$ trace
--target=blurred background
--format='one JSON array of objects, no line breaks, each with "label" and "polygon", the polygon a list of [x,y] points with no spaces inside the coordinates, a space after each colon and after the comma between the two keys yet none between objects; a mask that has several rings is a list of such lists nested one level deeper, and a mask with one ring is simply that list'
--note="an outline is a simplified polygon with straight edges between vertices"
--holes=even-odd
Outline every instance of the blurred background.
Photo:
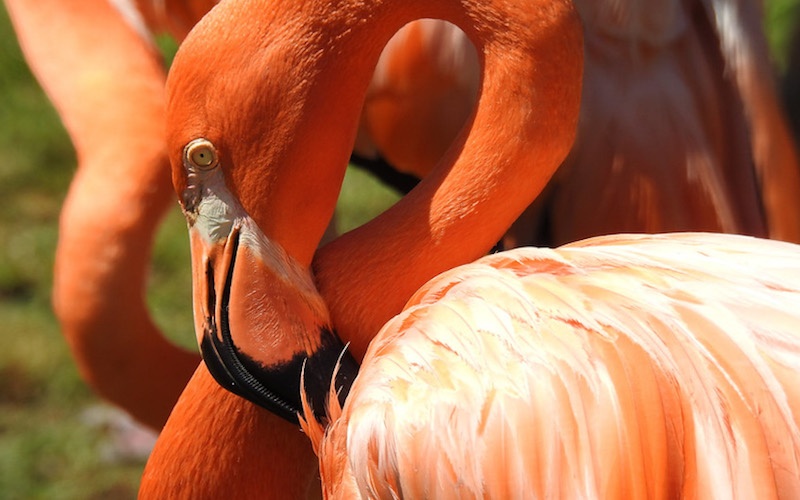
[{"label": "blurred background", "polygon": [[[78,376],[51,310],[50,298],[59,209],[75,167],[74,151],[59,119],[28,70],[21,54],[4,8],[0,7],[0,214],[0,499],[134,499],[152,436],[136,433],[126,418],[96,398]],[[157,322],[177,343],[195,349],[192,327],[188,243],[185,224],[176,205],[159,232],[152,265],[148,303]],[[397,200],[395,195],[358,170],[350,170],[346,178],[337,214],[340,231],[355,227]],[[778,75],[786,71],[787,51],[792,32],[800,19],[800,0],[770,0],[766,1],[768,32]],[[166,39],[158,40],[167,58],[175,51],[174,44]]]}]

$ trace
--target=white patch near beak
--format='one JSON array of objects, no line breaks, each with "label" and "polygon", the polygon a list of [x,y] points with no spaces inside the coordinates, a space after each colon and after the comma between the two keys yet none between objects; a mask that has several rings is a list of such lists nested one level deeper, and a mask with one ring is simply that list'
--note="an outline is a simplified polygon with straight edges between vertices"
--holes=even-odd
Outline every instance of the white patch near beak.
[{"label": "white patch near beak", "polygon": [[233,197],[225,186],[221,171],[217,171],[205,178],[200,186],[190,186],[189,190],[197,190],[199,199],[192,215],[193,220],[190,224],[203,238],[206,244],[211,244],[227,238],[234,224],[238,222],[243,225],[243,219],[249,219],[240,205]]}]

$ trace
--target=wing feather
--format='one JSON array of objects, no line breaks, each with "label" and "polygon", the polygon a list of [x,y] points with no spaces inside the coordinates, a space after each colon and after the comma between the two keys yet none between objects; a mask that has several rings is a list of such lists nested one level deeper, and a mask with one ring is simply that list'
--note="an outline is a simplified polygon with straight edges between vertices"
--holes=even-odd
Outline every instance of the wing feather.
[{"label": "wing feather", "polygon": [[620,236],[599,238],[556,249],[520,249],[491,256],[439,276],[427,284],[373,341],[340,419],[325,437],[347,452],[345,477],[367,498],[670,497],[680,496],[741,498],[800,495],[800,439],[797,383],[800,361],[800,251],[792,245],[737,236],[676,234],[664,236]]}]

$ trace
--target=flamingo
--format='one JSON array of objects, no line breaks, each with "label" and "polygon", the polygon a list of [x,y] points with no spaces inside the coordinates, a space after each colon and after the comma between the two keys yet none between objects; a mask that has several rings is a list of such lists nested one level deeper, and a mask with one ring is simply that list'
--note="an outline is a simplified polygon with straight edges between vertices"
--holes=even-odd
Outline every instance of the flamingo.
[{"label": "flamingo", "polygon": [[[242,421],[259,423],[259,428],[287,426],[268,413],[256,410],[213,384],[198,356],[168,343],[150,317],[143,298],[153,234],[170,203],[171,189],[166,162],[162,125],[164,70],[158,53],[149,41],[150,33],[166,30],[180,41],[191,26],[214,2],[133,4],[91,0],[76,3],[5,1],[27,60],[60,115],[76,147],[79,164],[62,212],[53,295],[55,312],[83,378],[101,396],[129,412],[137,421],[160,431],[188,380],[189,385],[173,420],[181,422],[181,415],[210,407],[186,402],[201,401],[213,408],[228,408],[227,414],[242,414]],[[148,483],[163,488],[153,498],[174,497],[187,490],[187,475],[203,469],[202,481],[195,479],[190,483],[212,499],[237,491],[225,482],[245,471],[240,464],[255,456],[265,457],[266,441],[248,436],[236,453],[190,434],[175,425],[165,430],[155,455],[175,458],[157,469],[162,475],[148,482],[153,473],[146,474],[142,492],[148,497]],[[301,440],[293,457],[304,457],[306,475],[313,476],[317,469],[311,448],[298,432],[295,441]],[[206,415],[190,414],[220,434],[242,432],[247,426],[229,428],[231,421],[206,419]],[[239,464],[227,467],[184,467],[188,450],[208,463]],[[256,487],[248,492],[257,498],[268,498],[270,490]],[[295,469],[275,468],[276,477],[293,477]],[[281,454],[276,452],[275,463],[282,463]]]},{"label": "flamingo", "polygon": [[[180,41],[217,0],[192,0],[164,2],[91,0],[75,4],[62,2],[6,0],[6,5],[27,60],[60,115],[76,147],[79,167],[62,210],[54,276],[53,306],[83,379],[102,397],[129,412],[137,420],[155,430],[161,429],[180,393],[200,361],[199,356],[167,342],[149,314],[144,298],[149,258],[155,232],[171,203],[163,134],[163,89],[165,73],[161,59],[150,40],[153,33],[165,32]],[[412,58],[419,64],[430,66],[429,58],[435,56],[425,47],[415,47],[407,39],[425,20],[407,27],[387,52],[385,59]],[[370,132],[365,131],[355,153],[362,158],[373,156]],[[379,92],[394,95],[393,79],[382,78]],[[388,178],[390,183],[410,181],[394,172]],[[438,72],[416,80],[421,83],[438,78]],[[390,156],[396,149],[390,146],[386,150]],[[416,112],[426,111],[417,105]]]},{"label": "flamingo", "polygon": [[[560,244],[591,236],[625,231],[644,232],[703,230],[744,233],[800,242],[800,177],[796,154],[777,96],[764,29],[760,2],[705,0],[690,2],[663,1],[644,5],[638,0],[576,1],[586,36],[586,63],[580,125],[574,148],[545,192],[510,229],[503,240],[506,248],[534,244]],[[479,69],[468,37],[444,21],[432,21],[416,27],[404,37],[425,45],[430,57],[421,60],[387,56],[379,60],[377,74],[386,74],[370,85],[364,104],[361,127],[369,130],[376,148],[394,165],[419,177],[426,175],[451,143],[477,98],[470,85],[477,81]],[[435,134],[414,120],[423,106],[432,119],[451,120]],[[434,91],[408,80],[407,74],[439,74]],[[397,106],[412,101],[411,95],[435,95],[434,103],[446,103],[450,113],[423,98],[417,101],[421,106]],[[446,102],[432,92],[446,88],[452,92]],[[384,90],[383,81],[403,83]],[[392,148],[396,141],[406,146],[398,152]],[[399,92],[405,99],[388,100]],[[412,162],[402,154],[414,155]]]},{"label": "flamingo", "polygon": [[[148,28],[139,12],[123,2],[112,3],[102,0],[74,2],[5,0],[26,59],[55,106],[75,146],[79,165],[61,212],[53,289],[53,308],[83,379],[101,396],[126,410],[138,421],[156,430],[162,427],[183,388],[200,362],[199,356],[168,342],[150,317],[144,298],[153,236],[162,217],[172,203],[163,126],[165,70],[157,51],[145,36]],[[144,9],[153,20],[156,11]]]},{"label": "flamingo", "polygon": [[[192,492],[191,498],[219,498],[240,493],[239,498],[269,498],[273,493],[267,488],[236,489],[228,483],[241,475],[260,472],[243,466],[253,456],[267,458],[264,450],[275,450],[271,471],[279,478],[295,478],[295,488],[282,491],[290,498],[301,498],[306,490],[318,489],[316,459],[306,437],[266,411],[251,411],[251,405],[221,389],[208,374],[198,355],[169,344],[150,318],[144,300],[149,252],[158,222],[173,200],[165,149],[163,125],[165,72],[156,52],[122,16],[105,1],[63,2],[5,2],[28,60],[57,109],[75,144],[80,164],[62,211],[53,297],[56,314],[82,376],[98,394],[129,412],[135,419],[153,429],[161,430],[181,395],[176,414],[193,410],[195,406],[220,408],[226,418],[218,421],[204,414],[200,420],[218,436],[231,436],[224,448],[214,438],[208,442],[173,426],[165,430],[157,452],[174,467],[166,480],[158,480],[159,493],[148,497],[146,480],[143,498],[177,498]],[[276,436],[244,432],[249,426],[276,428]],[[186,466],[186,453],[207,460],[195,470]],[[179,449],[164,447],[177,435]],[[240,422],[226,417],[240,413]],[[207,463],[231,464],[214,468]],[[82,36],[93,32],[97,38]]]},{"label": "flamingo", "polygon": [[[511,245],[540,243],[535,239],[543,232],[554,246],[590,236],[623,232],[706,231],[741,233],[800,242],[800,173],[795,149],[778,99],[764,29],[761,1],[735,0],[666,1],[646,4],[636,0],[612,0],[600,2],[580,0],[575,2],[585,25],[586,63],[580,125],[575,146],[546,191],[510,233]],[[530,225],[544,226],[537,233]]]},{"label": "flamingo", "polygon": [[[798,247],[774,241],[699,233],[673,233],[667,236],[619,235],[589,239],[554,250],[527,248],[496,254],[438,276],[422,288],[373,340],[343,410],[332,393],[331,423],[327,431],[313,417],[303,424],[319,453],[322,482],[327,498],[643,498],[657,496],[668,498],[795,498],[800,492],[800,395],[796,382],[800,367]],[[306,415],[313,415],[311,404],[303,404]]]},{"label": "flamingo", "polygon": [[[464,267],[455,267],[478,259],[543,188],[569,151],[578,119],[582,50],[580,23],[570,2],[539,0],[522,8],[507,2],[446,1],[303,3],[251,1],[222,3],[195,28],[179,51],[169,77],[168,140],[174,183],[189,224],[192,251],[195,329],[207,363],[220,384],[295,423],[299,413],[319,452],[323,484],[328,496],[505,496],[533,492],[627,497],[635,493],[709,495],[718,489],[790,496],[800,493],[799,395],[793,385],[800,370],[798,246],[747,237],[699,233],[656,236],[614,236],[580,242],[557,250],[523,249],[494,255]],[[317,250],[317,244],[330,217],[357,126],[360,104],[381,46],[400,25],[420,17],[442,17],[462,27],[475,42],[484,66],[480,100],[469,126],[435,169],[405,198],[378,218]],[[175,468],[163,456],[194,426],[211,424],[208,441],[231,410],[238,419],[246,406],[174,411],[166,427],[177,440],[155,450],[146,470],[143,489]],[[408,308],[382,328],[410,288],[442,273],[411,298]],[[274,492],[293,485],[289,479],[269,484]],[[361,321],[336,322],[335,310]],[[272,434],[280,431],[266,426],[243,431]],[[358,375],[354,359],[364,359]],[[350,344],[346,351],[334,333]]]}]

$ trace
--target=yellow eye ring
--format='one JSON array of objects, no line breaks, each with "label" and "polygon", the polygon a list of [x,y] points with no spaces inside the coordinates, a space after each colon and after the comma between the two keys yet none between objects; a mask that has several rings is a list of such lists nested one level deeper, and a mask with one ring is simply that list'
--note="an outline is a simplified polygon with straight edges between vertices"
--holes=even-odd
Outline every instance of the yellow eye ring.
[{"label": "yellow eye ring", "polygon": [[187,164],[202,170],[209,170],[215,168],[218,163],[218,158],[216,149],[212,143],[206,139],[202,138],[198,138],[188,143],[184,149],[184,159]]}]

